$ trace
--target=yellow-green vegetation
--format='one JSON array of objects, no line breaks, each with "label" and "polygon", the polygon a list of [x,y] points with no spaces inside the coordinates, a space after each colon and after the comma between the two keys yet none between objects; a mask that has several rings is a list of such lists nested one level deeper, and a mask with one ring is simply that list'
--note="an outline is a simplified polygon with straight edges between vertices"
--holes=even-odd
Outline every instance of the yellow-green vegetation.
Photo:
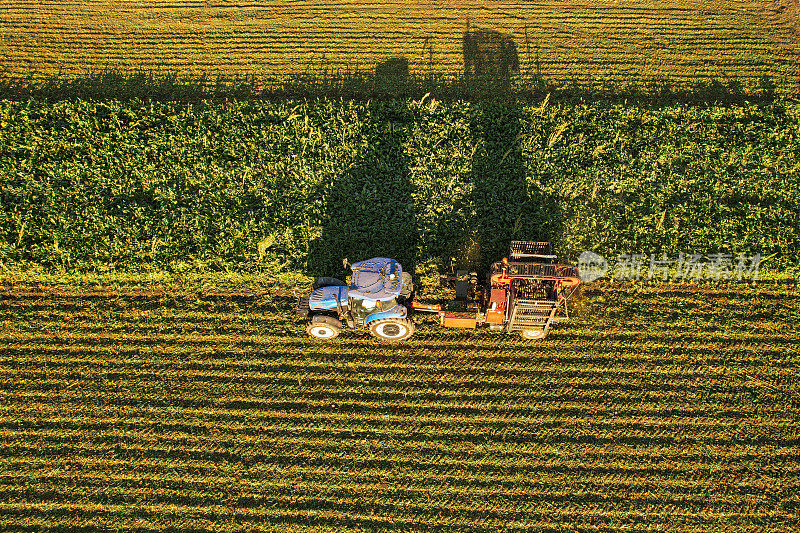
[{"label": "yellow-green vegetation", "polygon": [[3,0],[0,5],[0,69],[11,77],[76,76],[107,69],[124,72],[174,72],[183,75],[255,76],[263,84],[277,83],[304,73],[323,77],[335,71],[369,70],[388,57],[407,57],[413,76],[456,76],[463,70],[462,39],[465,28],[486,28],[509,34],[517,44],[522,78],[529,80],[540,77],[557,85],[615,86],[632,82],[643,84],[668,80],[679,87],[713,79],[724,80],[736,79],[749,88],[764,74],[774,80],[783,92],[799,91],[796,0],[545,0],[537,2],[479,2],[474,0],[426,2],[355,0],[246,3],[223,0],[127,1],[64,1]]},{"label": "yellow-green vegetation", "polygon": [[680,252],[774,255],[768,266],[777,270],[796,269],[800,255],[800,141],[800,105],[780,100],[767,105],[658,107],[597,103],[539,103],[524,106],[494,103],[443,103],[427,99],[421,102],[243,101],[183,103],[134,102],[0,102],[0,270],[41,268],[79,272],[208,270],[275,274],[293,270],[329,276],[343,258],[393,257],[409,268],[434,260],[447,269],[451,258],[463,258],[473,242],[477,261],[484,269],[504,255],[512,239],[549,240],[573,262],[584,249],[612,257],[625,252],[676,256]]},{"label": "yellow-green vegetation", "polygon": [[423,324],[409,343],[388,347],[348,330],[328,345],[306,340],[302,323],[290,314],[291,295],[283,290],[190,290],[168,285],[118,289],[6,285],[0,293],[0,529],[50,531],[97,529],[208,531],[445,529],[471,531],[529,530],[542,531],[788,531],[798,522],[800,465],[800,392],[798,388],[800,291],[793,285],[625,285],[602,283],[585,287],[570,324],[556,324],[548,338],[532,345],[513,335],[443,330]]}]

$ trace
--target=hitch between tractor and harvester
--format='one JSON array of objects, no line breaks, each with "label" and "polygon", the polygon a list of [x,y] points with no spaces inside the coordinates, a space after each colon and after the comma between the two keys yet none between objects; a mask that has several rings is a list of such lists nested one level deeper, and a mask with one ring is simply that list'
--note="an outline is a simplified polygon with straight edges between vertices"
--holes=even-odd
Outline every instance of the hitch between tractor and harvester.
[{"label": "hitch between tractor and harvester", "polygon": [[447,302],[434,304],[417,301],[412,279],[397,261],[387,258],[375,258],[352,264],[344,260],[344,265],[350,267],[353,273],[349,284],[334,278],[318,278],[310,294],[299,299],[296,312],[308,320],[306,330],[310,336],[320,339],[336,338],[344,323],[353,328],[367,328],[373,337],[392,342],[406,340],[413,335],[415,327],[411,315],[415,313],[435,314],[441,327],[473,329],[483,325],[494,331],[519,332],[524,339],[543,339],[560,309],[568,317],[567,302],[581,281],[576,266],[558,263],[549,242],[513,241],[508,256],[492,265],[484,283],[480,283],[477,272],[458,271],[442,275],[440,280],[454,292],[455,298]]}]

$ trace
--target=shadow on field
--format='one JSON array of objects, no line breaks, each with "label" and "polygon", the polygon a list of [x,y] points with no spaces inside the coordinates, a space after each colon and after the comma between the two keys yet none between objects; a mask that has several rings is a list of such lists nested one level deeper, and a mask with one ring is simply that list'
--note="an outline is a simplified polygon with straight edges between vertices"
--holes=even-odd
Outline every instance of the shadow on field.
[{"label": "shadow on field", "polygon": [[337,178],[328,194],[322,218],[322,233],[310,243],[309,274],[316,276],[344,276],[341,258],[347,258],[353,262],[380,256],[397,259],[406,271],[413,273],[417,259],[417,231],[409,168],[403,145],[413,117],[406,102],[369,103],[363,132],[364,146],[356,161]]},{"label": "shadow on field", "polygon": [[[515,42],[511,36],[499,31],[468,28],[463,37],[464,75],[468,91],[476,98],[492,93],[494,98],[472,108],[469,123],[474,148],[471,173],[472,193],[468,200],[467,229],[459,243],[449,243],[451,255],[455,260],[454,268],[486,272],[492,263],[507,255],[511,240],[545,240],[556,241],[561,218],[557,200],[529,183],[521,148],[524,138],[521,117],[523,113],[522,105],[511,92],[511,76],[520,70]],[[444,265],[450,260],[442,257]]]},{"label": "shadow on field", "polygon": [[519,60],[516,45],[511,35],[499,31],[476,28],[471,30],[469,26],[463,35],[462,45],[464,64],[464,80],[473,96],[499,95],[507,95],[511,88],[511,76],[519,73]]},{"label": "shadow on field", "polygon": [[561,215],[556,198],[529,182],[521,149],[523,138],[520,117],[522,113],[521,105],[510,103],[487,103],[476,109],[470,124],[476,146],[472,164],[473,191],[471,201],[475,219],[470,226],[476,230],[475,238],[477,250],[470,254],[473,259],[468,267],[485,273],[493,262],[507,256],[510,240],[552,241],[555,249],[560,237]]}]

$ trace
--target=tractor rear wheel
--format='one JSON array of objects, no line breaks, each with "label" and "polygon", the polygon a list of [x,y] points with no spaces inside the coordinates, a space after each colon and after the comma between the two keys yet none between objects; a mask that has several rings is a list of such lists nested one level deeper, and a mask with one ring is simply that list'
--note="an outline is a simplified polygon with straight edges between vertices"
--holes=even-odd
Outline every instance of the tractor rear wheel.
[{"label": "tractor rear wheel", "polygon": [[370,334],[374,337],[385,341],[396,342],[402,341],[411,337],[414,332],[414,323],[410,320],[398,318],[391,318],[387,319],[381,319],[373,321],[369,325]]},{"label": "tractor rear wheel", "polygon": [[324,315],[315,315],[310,320],[306,328],[308,335],[314,338],[325,340],[329,340],[335,338],[339,333],[342,325],[338,319]]},{"label": "tractor rear wheel", "polygon": [[521,330],[520,333],[523,339],[530,340],[538,340],[542,339],[546,336],[546,332],[544,330],[532,329],[527,329],[525,330]]}]

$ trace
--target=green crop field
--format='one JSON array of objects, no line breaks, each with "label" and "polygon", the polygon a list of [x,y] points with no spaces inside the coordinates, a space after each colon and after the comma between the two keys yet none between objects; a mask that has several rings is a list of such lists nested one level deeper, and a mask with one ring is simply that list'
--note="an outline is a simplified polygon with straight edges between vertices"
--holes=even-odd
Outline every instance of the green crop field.
[{"label": "green crop field", "polygon": [[523,80],[540,77],[557,85],[617,86],[623,83],[670,82],[678,86],[693,85],[711,78],[724,81],[735,79],[750,88],[762,76],[769,76],[783,92],[800,92],[797,0],[552,0],[532,2],[379,2],[375,0],[304,1],[252,3],[226,1],[61,1],[1,0],[0,5],[0,71],[10,77],[81,76],[98,70],[172,72],[187,75],[255,76],[263,84],[278,83],[304,72],[323,77],[337,71],[369,70],[387,57],[406,57],[415,76],[455,76],[463,70],[462,37],[466,27],[498,30],[512,37],[517,46]]},{"label": "green crop field", "polygon": [[[0,0],[0,93],[0,182],[0,531],[50,532],[107,531],[684,531],[789,532],[800,523],[800,131],[798,0],[630,0],[505,2],[236,2],[227,0],[150,2]],[[762,257],[761,280],[620,281],[619,276],[581,285],[566,319],[539,342],[487,331],[442,330],[427,317],[407,343],[390,346],[352,329],[327,344],[311,340],[292,308],[316,275],[341,275],[342,258],[394,257],[414,276],[428,302],[443,294],[434,283],[450,267],[482,270],[505,254],[511,240],[550,240],[563,261],[574,263],[585,249],[604,255],[612,266],[624,253],[674,259],[683,254]],[[466,28],[501,31],[515,41],[521,69],[513,92],[486,99],[463,79],[462,39]],[[389,57],[408,59],[415,98],[386,99],[387,93],[354,90],[352,99],[333,98],[340,80],[376,84],[382,78],[358,77]],[[198,93],[196,82],[215,78],[223,90]]]},{"label": "green crop field", "polygon": [[577,299],[571,324],[557,324],[546,340],[529,344],[515,335],[440,330],[432,324],[420,326],[410,343],[389,347],[348,331],[326,345],[306,340],[302,323],[291,314],[292,299],[288,291],[174,286],[73,288],[4,284],[0,298],[0,529],[11,531],[135,530],[140,531],[408,530],[521,531],[792,531],[800,518],[800,391],[798,387],[800,296],[796,284],[728,285],[654,285],[595,283]]},{"label": "green crop field", "polygon": [[774,271],[792,271],[800,260],[800,105],[783,99],[767,105],[647,106],[601,103],[443,103],[427,99],[423,102],[247,101],[183,103],[127,102],[0,102],[0,270],[61,270],[69,272],[224,270],[271,274],[297,270],[316,275],[332,275],[344,255],[354,260],[377,256],[394,257],[411,270],[432,262],[449,269],[451,259],[484,269],[504,255],[511,239],[551,240],[560,254],[573,261],[586,249],[611,257],[624,253],[664,254],[762,253]]}]

